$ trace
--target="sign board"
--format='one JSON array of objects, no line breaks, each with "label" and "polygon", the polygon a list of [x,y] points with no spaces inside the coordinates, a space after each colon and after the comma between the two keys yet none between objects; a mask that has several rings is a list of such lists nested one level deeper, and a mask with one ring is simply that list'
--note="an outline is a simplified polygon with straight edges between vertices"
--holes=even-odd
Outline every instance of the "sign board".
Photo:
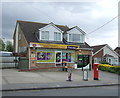
[{"label": "sign board", "polygon": [[31,47],[35,46],[36,47],[47,48],[60,49],[80,49],[80,46],[78,45],[72,45],[58,44],[54,44],[40,43],[32,43],[31,41],[30,46]]},{"label": "sign board", "polygon": [[67,49],[77,49],[79,47],[73,46],[67,46]]},{"label": "sign board", "polygon": [[89,59],[89,55],[78,55],[78,62],[77,67],[79,68],[84,67],[88,65],[90,61]]}]

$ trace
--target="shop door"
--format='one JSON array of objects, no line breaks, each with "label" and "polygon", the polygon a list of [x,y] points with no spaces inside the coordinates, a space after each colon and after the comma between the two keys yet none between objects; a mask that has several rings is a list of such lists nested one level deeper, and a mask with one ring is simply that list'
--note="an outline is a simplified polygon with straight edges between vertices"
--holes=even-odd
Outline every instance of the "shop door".
[{"label": "shop door", "polygon": [[55,54],[55,61],[57,65],[61,64],[62,62],[62,52],[60,51],[56,51]]}]

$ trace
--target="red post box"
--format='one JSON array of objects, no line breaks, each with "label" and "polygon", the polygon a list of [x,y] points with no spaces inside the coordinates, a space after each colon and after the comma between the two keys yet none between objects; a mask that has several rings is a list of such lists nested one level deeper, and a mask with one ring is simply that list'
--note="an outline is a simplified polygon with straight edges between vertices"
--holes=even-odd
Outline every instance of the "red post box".
[{"label": "red post box", "polygon": [[98,76],[99,78],[99,73],[98,68],[99,64],[95,63],[97,64],[94,64],[94,80],[99,80],[99,79]]}]

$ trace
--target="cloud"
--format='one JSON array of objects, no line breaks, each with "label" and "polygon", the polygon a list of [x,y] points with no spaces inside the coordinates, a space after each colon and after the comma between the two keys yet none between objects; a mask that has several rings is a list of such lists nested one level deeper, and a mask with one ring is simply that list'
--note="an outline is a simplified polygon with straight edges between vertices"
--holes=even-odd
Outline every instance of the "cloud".
[{"label": "cloud", "polygon": [[[106,4],[105,6],[106,2],[104,2],[104,1],[100,3],[101,2],[21,2],[17,3],[13,2],[10,3],[6,2],[2,3],[2,33],[4,38],[12,38],[14,32],[16,21],[17,20],[33,21],[38,22],[48,23],[52,22],[56,24],[58,24],[67,25],[71,27],[77,25],[87,33],[91,32],[92,31],[105,23],[117,15],[117,2],[118,1],[112,0],[112,2],[107,2],[107,6]],[[117,35],[117,19],[105,26],[99,30],[88,36],[89,37],[91,37],[88,39],[92,39],[105,43],[107,42],[111,44],[113,39],[116,43],[117,41],[117,39],[112,37],[113,34]],[[89,44],[95,44],[96,41],[92,42],[88,41]],[[106,39],[109,41],[99,41],[102,39]],[[117,47],[113,44],[110,46],[115,47]],[[113,1],[115,1],[115,3],[113,3]]]}]

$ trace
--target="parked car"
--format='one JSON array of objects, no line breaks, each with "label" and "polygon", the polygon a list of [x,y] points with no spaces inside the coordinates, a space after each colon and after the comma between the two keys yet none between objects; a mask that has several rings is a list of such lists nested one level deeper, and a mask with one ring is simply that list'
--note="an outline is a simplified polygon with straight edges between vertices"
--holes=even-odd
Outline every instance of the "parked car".
[{"label": "parked car", "polygon": [[9,57],[13,56],[13,53],[11,52],[4,51],[0,51],[0,57]]}]

